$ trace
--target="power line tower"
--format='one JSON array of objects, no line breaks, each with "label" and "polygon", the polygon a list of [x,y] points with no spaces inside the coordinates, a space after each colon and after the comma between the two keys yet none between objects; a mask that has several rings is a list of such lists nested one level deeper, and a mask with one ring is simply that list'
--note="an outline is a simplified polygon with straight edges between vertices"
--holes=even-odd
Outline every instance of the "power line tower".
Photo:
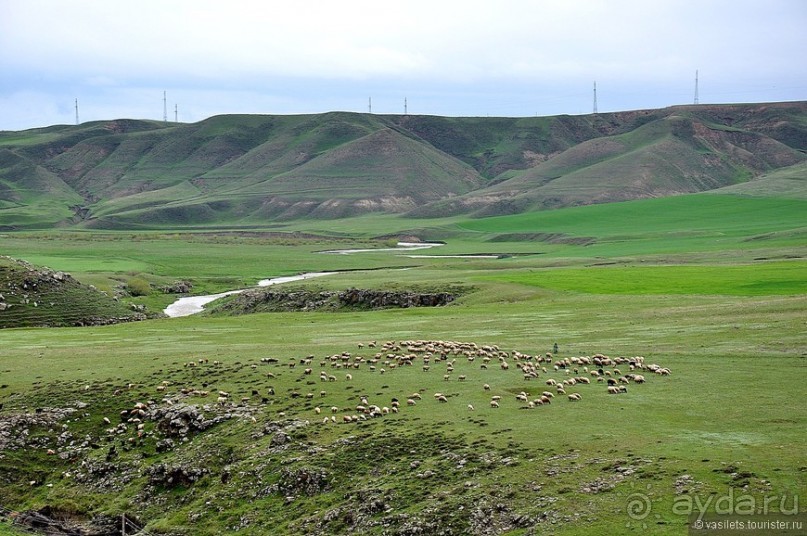
[{"label": "power line tower", "polygon": [[79,113],[78,104],[78,100],[76,97],[75,102],[75,121],[76,125],[79,125]]},{"label": "power line tower", "polygon": [[164,99],[163,97],[164,103],[164,113],[163,117],[164,123],[167,123],[167,100],[166,91],[164,91]]},{"label": "power line tower", "polygon": [[596,81],[594,81],[593,88],[593,112],[594,114],[598,113],[597,96],[597,86]]},{"label": "power line tower", "polygon": [[368,113],[372,113],[372,98],[370,97],[368,97]]},{"label": "power line tower", "polygon": [[178,123],[178,106],[175,102],[175,123]]},{"label": "power line tower", "polygon": [[695,87],[694,100],[694,104],[697,105],[699,104],[699,75],[698,70],[696,70],[695,77]]},{"label": "power line tower", "polygon": [[408,108],[407,99],[405,96],[404,101],[404,115],[407,115],[408,113]]}]

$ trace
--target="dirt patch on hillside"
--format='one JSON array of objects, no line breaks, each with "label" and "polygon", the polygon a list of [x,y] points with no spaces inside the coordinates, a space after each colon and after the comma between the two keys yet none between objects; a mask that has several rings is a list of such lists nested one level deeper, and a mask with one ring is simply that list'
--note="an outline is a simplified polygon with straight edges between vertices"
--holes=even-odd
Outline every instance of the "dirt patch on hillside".
[{"label": "dirt patch on hillside", "polygon": [[578,237],[572,236],[562,233],[508,233],[495,236],[488,241],[493,242],[511,242],[534,241],[555,244],[561,244],[587,246],[596,243],[596,239],[592,237]]}]

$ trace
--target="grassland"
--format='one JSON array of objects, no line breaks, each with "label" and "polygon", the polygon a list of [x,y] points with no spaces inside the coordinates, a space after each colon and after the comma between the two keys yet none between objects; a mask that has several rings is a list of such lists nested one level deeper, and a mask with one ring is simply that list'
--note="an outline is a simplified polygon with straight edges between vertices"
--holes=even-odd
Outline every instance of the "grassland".
[{"label": "grassland", "polygon": [[[87,232],[9,233],[0,237],[2,251],[103,286],[135,274],[155,282],[190,279],[199,293],[248,286],[260,278],[316,270],[344,271],[294,287],[339,289],[461,285],[471,290],[448,307],[373,311],[269,313],[235,317],[201,316],[80,329],[14,329],[0,331],[0,417],[34,413],[34,408],[75,408],[78,401],[88,405],[51,426],[66,424],[72,438],[62,442],[45,426],[30,426],[33,448],[0,451],[0,505],[17,510],[50,508],[77,518],[126,513],[142,521],[154,534],[410,534],[687,534],[687,517],[674,508],[682,499],[746,495],[756,499],[805,496],[807,469],[803,451],[807,421],[803,381],[807,366],[804,313],[807,308],[803,199],[699,195],[473,220],[411,220],[379,215],[324,223],[309,219],[281,229],[252,229],[247,232]],[[614,397],[600,384],[574,386],[584,399],[576,404],[557,396],[551,405],[528,409],[514,398],[520,391],[541,394],[547,378],[568,378],[551,367],[536,380],[459,356],[446,382],[447,363],[435,360],[427,373],[419,366],[351,369],[351,381],[326,358],[344,353],[371,355],[367,343],[418,339],[463,341],[541,356],[558,344],[557,358],[589,355],[642,356],[673,371]],[[208,407],[206,415],[233,415],[167,450],[156,445],[163,436],[157,420],[145,421],[145,439],[129,441],[132,431],[109,438],[104,421],[137,402],[165,398]],[[314,407],[354,408],[362,394],[380,406],[422,391],[423,400],[394,414],[353,424],[321,424]],[[349,255],[323,254],[329,249],[388,245],[387,234],[446,240],[423,258],[382,251]],[[153,469],[161,465],[202,471],[196,480],[168,483]],[[232,406],[181,394],[181,388],[230,392]],[[637,496],[650,502],[644,516],[628,516],[628,502]],[[155,294],[138,300],[156,308],[173,298]],[[498,259],[440,257],[500,252]],[[300,360],[311,355],[314,375],[305,375]],[[337,377],[334,382],[319,382],[320,369]],[[490,408],[490,395],[502,395],[501,408]],[[446,393],[448,403],[434,401],[434,392]]]}]

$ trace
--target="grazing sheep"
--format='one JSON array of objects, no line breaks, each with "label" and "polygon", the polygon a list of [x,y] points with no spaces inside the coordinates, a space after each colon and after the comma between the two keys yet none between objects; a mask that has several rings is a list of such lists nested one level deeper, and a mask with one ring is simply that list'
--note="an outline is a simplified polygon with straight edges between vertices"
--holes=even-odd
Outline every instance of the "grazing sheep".
[{"label": "grazing sheep", "polygon": [[494,400],[491,400],[490,405],[493,408],[498,408],[500,407],[498,401]]},{"label": "grazing sheep", "polygon": [[570,401],[580,401],[582,398],[580,394],[578,393],[572,393],[568,395],[569,402]]},{"label": "grazing sheep", "polygon": [[407,405],[412,406],[416,405],[416,401],[414,399],[410,398],[408,399],[407,400]]},{"label": "grazing sheep", "polygon": [[643,383],[646,381],[644,376],[636,374],[636,375],[633,376],[633,381],[636,383]]},{"label": "grazing sheep", "polygon": [[468,410],[473,411],[474,411],[474,406],[472,404],[468,404],[467,406]]},{"label": "grazing sheep", "polygon": [[319,407],[315,407],[314,409],[315,413],[319,415],[321,412],[321,408]]},{"label": "grazing sheep", "polygon": [[348,373],[347,375],[346,373],[346,379],[347,381],[351,381],[353,379],[352,375]]},{"label": "grazing sheep", "polygon": [[548,391],[544,391],[543,393],[542,391],[542,396],[548,397],[549,398],[553,398],[554,396],[554,394]]},{"label": "grazing sheep", "polygon": [[555,379],[549,378],[551,379],[547,379],[545,383],[549,386],[555,386],[557,383]]},{"label": "grazing sheep", "polygon": [[486,384],[483,385],[483,389],[487,391],[491,390],[490,389],[490,385],[486,383]]},{"label": "grazing sheep", "polygon": [[461,375],[459,376],[458,377],[458,381],[464,381],[466,380],[466,376],[465,375]]},{"label": "grazing sheep", "polygon": [[340,409],[336,406],[333,406],[330,408],[332,413],[337,413],[339,410]]}]

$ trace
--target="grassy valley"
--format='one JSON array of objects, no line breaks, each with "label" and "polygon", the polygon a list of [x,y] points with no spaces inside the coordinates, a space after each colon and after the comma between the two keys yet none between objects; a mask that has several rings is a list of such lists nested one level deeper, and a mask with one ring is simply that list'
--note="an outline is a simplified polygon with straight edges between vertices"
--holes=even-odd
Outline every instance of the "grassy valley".
[{"label": "grassy valley", "polygon": [[[787,521],[803,519],[807,472],[803,451],[807,413],[801,402],[807,355],[803,318],[807,305],[807,226],[801,120],[781,121],[781,106],[690,107],[579,118],[442,118],[329,114],[324,117],[219,117],[192,126],[126,121],[0,135],[7,192],[19,187],[11,171],[25,158],[82,195],[70,218],[30,201],[30,223],[18,224],[23,205],[4,205],[6,230],[0,232],[0,293],[11,306],[0,315],[0,534],[18,533],[11,520],[45,519],[52,529],[118,533],[122,514],[144,534],[187,535],[225,534],[508,535],[688,534],[696,516],[721,514],[715,501],[749,504]],[[160,312],[179,297],[255,288],[261,279],[322,271],[328,276],[272,286],[275,302],[256,292],[220,299],[198,315],[167,319]],[[45,317],[88,307],[109,318],[138,309],[143,321],[74,327],[73,319]],[[551,196],[591,188],[606,196],[550,210],[534,210]],[[647,173],[639,199],[612,198],[638,173]],[[396,297],[434,295],[451,292],[452,301],[405,301]],[[394,247],[398,241],[432,241],[438,244],[416,251]],[[372,199],[390,209],[351,209]],[[489,209],[507,196],[515,200],[509,209]],[[26,323],[8,314],[25,310]],[[714,158],[713,175],[701,165]],[[734,519],[752,519],[738,508]]]}]

